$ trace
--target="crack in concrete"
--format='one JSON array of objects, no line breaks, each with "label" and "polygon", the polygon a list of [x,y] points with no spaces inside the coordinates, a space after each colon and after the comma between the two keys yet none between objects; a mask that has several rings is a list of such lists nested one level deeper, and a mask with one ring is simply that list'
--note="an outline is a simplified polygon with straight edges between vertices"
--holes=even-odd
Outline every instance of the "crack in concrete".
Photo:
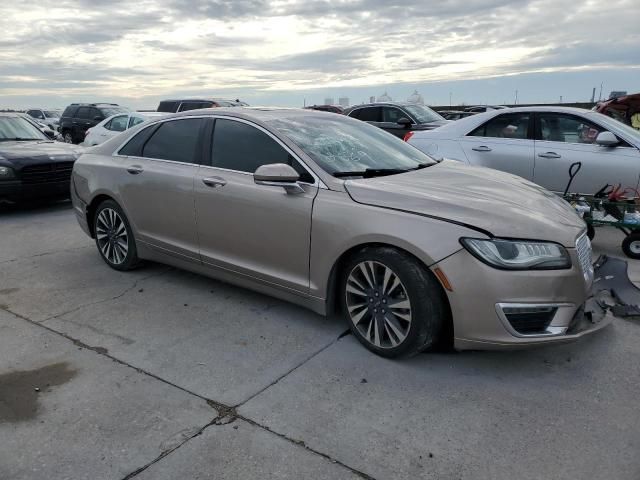
[{"label": "crack in concrete", "polygon": [[140,278],[134,281],[133,284],[120,293],[112,297],[93,302],[82,304],[69,310],[46,318],[36,323],[43,323],[53,319],[59,318],[87,307],[93,306],[112,301],[120,298],[136,288],[137,288],[139,283],[149,279],[161,276],[173,270],[173,267],[166,267],[159,272]]},{"label": "crack in concrete", "polygon": [[24,257],[19,257],[7,260],[1,261],[0,265],[2,265],[22,260],[26,260],[39,257],[71,251],[75,251],[79,249],[94,248],[94,245],[82,245],[84,246],[73,247],[36,254]]},{"label": "crack in concrete", "polygon": [[344,332],[343,332],[336,338],[315,352],[310,355],[306,358],[300,363],[289,370],[269,384],[257,392],[235,406],[234,408],[240,407],[278,383],[283,379],[293,372],[324,351],[336,343],[346,335],[350,334],[350,330],[348,329]]},{"label": "crack in concrete", "polygon": [[[42,328],[71,342],[78,347],[86,349],[110,359],[114,362],[132,369],[141,374],[146,375],[188,394],[203,400],[217,413],[216,417],[182,442],[162,452],[153,460],[125,476],[122,480],[130,480],[184,445],[192,439],[200,435],[209,427],[226,425],[234,422],[239,419],[295,445],[302,447],[306,450],[346,469],[361,478],[367,480],[376,480],[376,479],[324,453],[310,447],[302,440],[297,440],[289,437],[238,413],[235,407],[222,404],[171,382],[145,370],[128,363],[113,356],[103,347],[88,345],[81,341],[66,334],[11,310],[5,306],[0,305],[0,309],[35,326]],[[310,356],[298,365],[290,370],[259,392],[240,404],[241,405],[263,392],[306,363],[311,359],[337,342],[349,333],[348,329],[331,342]],[[127,288],[127,292],[136,286]],[[145,278],[150,278],[156,274]],[[125,292],[116,298],[125,294]]]}]

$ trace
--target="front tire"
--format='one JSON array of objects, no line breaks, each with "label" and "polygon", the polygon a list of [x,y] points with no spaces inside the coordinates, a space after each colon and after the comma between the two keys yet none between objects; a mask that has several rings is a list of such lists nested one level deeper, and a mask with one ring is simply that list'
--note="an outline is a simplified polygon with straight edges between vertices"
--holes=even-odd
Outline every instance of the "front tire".
[{"label": "front tire", "polygon": [[65,143],[72,144],[74,143],[72,133],[69,131],[65,131],[63,134],[63,140]]},{"label": "front tire", "polygon": [[96,245],[101,256],[107,265],[114,269],[122,271],[130,270],[138,266],[139,262],[135,241],[130,225],[126,216],[118,204],[112,200],[105,200],[98,207],[95,212],[93,221]]},{"label": "front tire", "polygon": [[368,247],[353,255],[346,263],[342,271],[339,294],[341,299],[342,310],[353,334],[366,348],[381,356],[392,358],[402,356],[410,356],[435,346],[444,329],[446,318],[446,302],[443,291],[429,270],[416,259],[409,255],[389,247]]}]

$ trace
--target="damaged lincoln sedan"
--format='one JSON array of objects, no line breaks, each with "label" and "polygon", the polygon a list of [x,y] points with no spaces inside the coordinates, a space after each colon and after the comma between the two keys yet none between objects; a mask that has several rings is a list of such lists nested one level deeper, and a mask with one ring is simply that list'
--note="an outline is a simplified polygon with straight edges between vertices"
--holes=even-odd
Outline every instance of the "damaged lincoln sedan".
[{"label": "damaged lincoln sedan", "polygon": [[352,118],[307,110],[242,108],[188,111],[148,122],[85,152],[74,165],[71,188],[75,212],[82,229],[93,238],[106,265],[119,270],[131,270],[143,260],[159,261],[291,301],[324,315],[337,314],[344,318],[356,338],[373,352],[388,357],[407,356],[449,341],[458,349],[505,348],[569,341],[598,330],[608,323],[610,317],[597,309],[590,295],[594,275],[585,224],[565,202],[533,183],[512,175],[445,161],[440,163],[382,130]]}]

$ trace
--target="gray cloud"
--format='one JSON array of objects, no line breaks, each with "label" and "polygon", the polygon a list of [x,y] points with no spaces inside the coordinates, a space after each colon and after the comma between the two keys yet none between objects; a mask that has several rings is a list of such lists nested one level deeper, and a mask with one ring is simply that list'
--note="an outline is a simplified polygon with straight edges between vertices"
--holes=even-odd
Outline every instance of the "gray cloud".
[{"label": "gray cloud", "polygon": [[[146,1],[41,0],[30,6],[28,19],[6,1],[0,7],[0,88],[51,93],[76,87],[102,94],[109,85],[136,88],[139,95],[155,95],[157,87],[169,92],[275,90],[349,82],[357,84],[362,78],[384,78],[386,82],[399,82],[464,77],[502,75],[534,70],[637,66],[640,62],[640,41],[636,23],[640,13],[638,0],[609,0],[606,9],[576,0],[441,0],[433,3],[422,0],[293,0],[273,2],[265,0],[166,0]],[[290,29],[290,48],[274,41],[265,25],[282,25]],[[516,48],[526,52],[537,48],[536,54],[517,56]],[[514,56],[514,60],[502,61],[502,53]],[[20,77],[34,78],[36,82],[19,82]],[[481,66],[467,72],[465,67],[477,63]],[[297,45],[314,45],[301,52]],[[450,66],[464,73],[452,75]]]}]

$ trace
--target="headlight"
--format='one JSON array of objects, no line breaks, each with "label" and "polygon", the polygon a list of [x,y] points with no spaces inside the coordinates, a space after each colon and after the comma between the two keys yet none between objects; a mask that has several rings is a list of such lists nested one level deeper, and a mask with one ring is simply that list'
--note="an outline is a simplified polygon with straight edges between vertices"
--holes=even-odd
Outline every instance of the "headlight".
[{"label": "headlight", "polygon": [[484,239],[462,238],[461,242],[464,247],[480,260],[496,268],[513,270],[546,269],[567,269],[571,267],[571,260],[565,248],[557,243],[547,242],[494,239]]},{"label": "headlight", "polygon": [[0,166],[0,180],[11,179],[15,177],[13,170],[9,167]]}]

